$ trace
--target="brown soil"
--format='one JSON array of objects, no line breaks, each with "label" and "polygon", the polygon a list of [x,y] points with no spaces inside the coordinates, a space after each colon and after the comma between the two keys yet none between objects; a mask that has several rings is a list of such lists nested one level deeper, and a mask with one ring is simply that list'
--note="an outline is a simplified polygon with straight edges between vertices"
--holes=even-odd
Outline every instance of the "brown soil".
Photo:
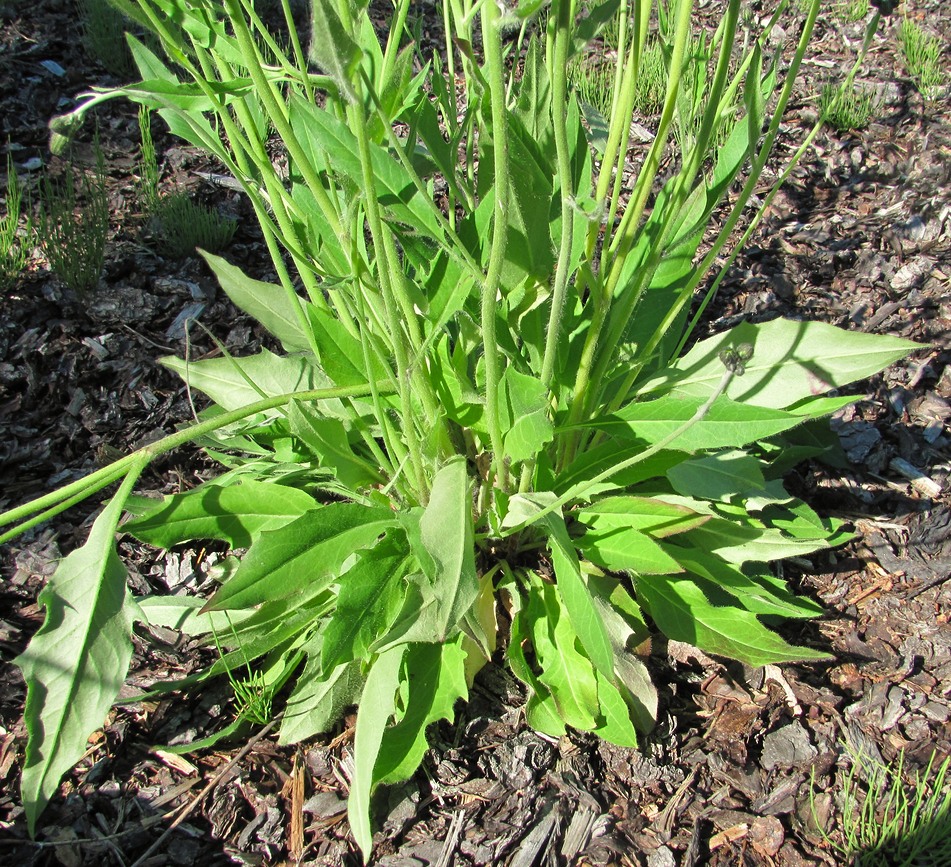
[{"label": "brown soil", "polygon": [[[520,686],[500,667],[485,668],[456,722],[431,731],[431,752],[411,782],[383,791],[376,802],[377,863],[400,867],[495,864],[792,865],[841,863],[841,796],[851,761],[845,746],[912,770],[951,754],[951,511],[948,500],[951,402],[951,117],[946,96],[925,103],[903,69],[895,21],[881,30],[859,82],[882,96],[875,118],[865,131],[824,132],[725,281],[706,329],[786,315],[921,340],[922,351],[854,390],[856,404],[833,422],[846,456],[840,468],[803,464],[789,482],[815,509],[853,521],[857,538],[844,549],[781,567],[800,591],[822,601],[828,615],[786,634],[833,653],[834,662],[752,670],[708,658],[687,646],[656,644],[650,663],[662,693],[658,726],[637,751],[619,749],[583,735],[552,741],[525,727]],[[218,783],[148,860],[147,864],[358,864],[344,815],[351,718],[325,739],[286,750],[265,735],[242,754],[240,742],[178,760],[152,747],[211,732],[231,720],[226,683],[163,701],[129,703],[115,710],[43,816],[35,843],[28,840],[17,790],[24,745],[23,683],[11,661],[43,620],[35,597],[60,556],[82,542],[97,503],[91,501],[26,535],[1,551],[0,621],[0,864],[132,864],[211,779]],[[0,511],[91,471],[107,458],[170,432],[192,414],[185,388],[155,360],[167,352],[199,358],[217,351],[209,333],[238,354],[249,353],[267,338],[253,322],[235,312],[198,260],[171,261],[154,252],[134,181],[138,135],[134,108],[116,101],[98,114],[113,211],[104,277],[92,297],[82,301],[57,282],[38,255],[0,308]],[[0,9],[0,133],[25,179],[48,157],[46,123],[82,89],[110,78],[82,49],[74,7],[63,0],[39,0]],[[267,279],[266,256],[247,205],[236,195],[200,179],[206,160],[167,137],[158,139],[165,188],[184,187],[238,217],[239,231],[226,256],[255,275]],[[826,15],[780,148],[786,150],[815,115],[818,90],[841,71],[861,37],[861,26]],[[214,553],[183,549],[160,559],[125,542],[134,593],[205,588]],[[209,652],[162,630],[138,635],[130,687],[181,676],[208,662]],[[212,471],[199,455],[185,450],[151,467],[143,486],[165,491],[194,485]],[[951,11],[937,0],[916,0],[908,12],[942,37],[950,60]],[[910,484],[901,471],[907,463],[932,480],[935,490]],[[182,321],[198,318],[187,345]]]}]

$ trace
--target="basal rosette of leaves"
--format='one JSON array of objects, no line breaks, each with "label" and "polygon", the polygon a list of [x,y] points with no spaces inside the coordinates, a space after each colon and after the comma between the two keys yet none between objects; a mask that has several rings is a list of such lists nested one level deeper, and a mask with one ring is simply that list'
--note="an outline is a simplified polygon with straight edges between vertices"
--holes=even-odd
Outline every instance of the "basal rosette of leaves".
[{"label": "basal rosette of leaves", "polygon": [[[280,740],[290,744],[328,730],[348,706],[358,705],[348,812],[355,840],[367,857],[372,849],[371,797],[375,786],[409,777],[424,757],[428,724],[452,717],[480,667],[498,652],[527,687],[527,722],[553,737],[577,728],[631,748],[652,724],[658,700],[639,649],[653,631],[753,665],[823,658],[822,652],[789,644],[765,624],[819,614],[816,604],[793,595],[767,564],[837,545],[847,534],[784,490],[782,473],[813,450],[801,427],[850,402],[834,390],[878,371],[916,348],[906,341],[790,320],[744,325],[690,345],[691,332],[730,262],[772,198],[759,186],[818,13],[818,0],[798,19],[785,3],[759,23],[732,0],[705,45],[705,69],[690,67],[697,22],[691,2],[579,5],[555,0],[541,29],[536,1],[502,12],[496,4],[451,0],[445,6],[445,56],[422,57],[409,39],[409,3],[399,0],[382,43],[362,2],[314,0],[310,41],[298,34],[286,1],[284,36],[269,33],[251,1],[115,0],[115,5],[163,45],[164,58],[130,35],[140,83],[89,94],[75,113],[52,124],[57,141],[102,100],[123,96],[158,112],[174,134],[216,156],[242,185],[259,219],[279,282],[260,283],[213,254],[204,258],[233,303],[267,328],[283,350],[199,361],[161,360],[212,401],[194,425],[1,518],[7,539],[118,481],[85,546],[66,557],[42,594],[48,618],[18,662],[28,682],[28,744],[21,788],[31,827],[113,703],[127,671],[135,622],[161,624],[206,637],[222,648],[219,662],[189,682],[253,667],[232,733],[266,706],[282,711]],[[131,597],[114,544],[119,531],[160,548],[213,539],[232,549],[211,599]],[[132,496],[139,473],[158,455],[190,442],[203,446],[224,468],[213,481],[158,502]],[[614,18],[620,45],[610,117],[581,104],[567,86],[566,65]],[[641,59],[649,36],[664,44],[666,96],[632,184],[625,186],[629,130]],[[780,174],[777,187],[810,144],[814,129]]]}]

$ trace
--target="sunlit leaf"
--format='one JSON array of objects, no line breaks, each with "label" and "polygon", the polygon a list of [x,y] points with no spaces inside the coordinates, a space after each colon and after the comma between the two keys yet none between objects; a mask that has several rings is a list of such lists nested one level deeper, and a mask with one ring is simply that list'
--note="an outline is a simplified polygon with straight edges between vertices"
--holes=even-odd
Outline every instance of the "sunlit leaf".
[{"label": "sunlit leaf", "polygon": [[84,754],[89,736],[101,726],[124,681],[132,654],[131,638],[134,606],[126,586],[126,571],[115,549],[115,535],[127,491],[115,497],[96,519],[86,543],[63,559],[38,598],[47,611],[44,623],[15,662],[28,685],[24,717],[28,738],[21,777],[21,793],[30,833],[34,832],[37,818],[58,787],[61,778]]}]

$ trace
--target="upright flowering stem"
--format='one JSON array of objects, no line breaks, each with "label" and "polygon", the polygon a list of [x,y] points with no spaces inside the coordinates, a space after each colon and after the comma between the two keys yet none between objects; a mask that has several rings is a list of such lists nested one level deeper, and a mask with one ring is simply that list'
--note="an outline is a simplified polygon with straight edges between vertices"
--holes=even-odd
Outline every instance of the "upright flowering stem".
[{"label": "upright flowering stem", "polygon": [[501,289],[500,282],[505,256],[509,218],[509,163],[504,73],[499,27],[500,13],[494,0],[490,0],[481,7],[481,22],[483,34],[486,78],[488,82],[491,107],[491,131],[494,155],[494,219],[490,256],[485,280],[482,287],[481,309],[486,381],[486,418],[493,455],[493,470],[497,485],[504,489],[508,484],[508,471],[503,452],[499,402],[501,371],[501,360],[496,331],[497,307]]}]

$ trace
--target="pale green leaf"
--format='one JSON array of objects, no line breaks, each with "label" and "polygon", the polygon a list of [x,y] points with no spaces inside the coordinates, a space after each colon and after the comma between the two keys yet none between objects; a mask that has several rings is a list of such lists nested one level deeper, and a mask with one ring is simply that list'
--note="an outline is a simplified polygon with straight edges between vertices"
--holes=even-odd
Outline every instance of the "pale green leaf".
[{"label": "pale green leaf", "polygon": [[311,346],[304,330],[313,305],[305,299],[299,298],[295,302],[281,286],[252,279],[239,269],[222,258],[203,251],[199,251],[218,281],[222,289],[236,306],[252,317],[277,338],[288,352],[308,351]]},{"label": "pale green leaf", "polygon": [[657,692],[647,668],[637,654],[638,649],[651,637],[638,605],[615,578],[589,576],[588,584],[609,636],[614,654],[615,673],[619,682],[627,691],[626,700],[637,728],[645,732],[650,731],[656,720],[658,704]]},{"label": "pale green leaf", "polygon": [[452,719],[455,702],[468,696],[465,674],[466,654],[462,646],[464,637],[460,635],[452,641],[442,644],[413,644],[408,646],[405,657],[405,709],[400,720],[385,731],[374,771],[374,783],[392,783],[407,779],[418,767],[427,748],[426,730],[431,723],[444,719]]},{"label": "pale green leaf", "polygon": [[216,539],[226,542],[232,548],[248,547],[259,533],[283,526],[316,506],[316,501],[308,494],[298,489],[272,483],[259,482],[249,478],[230,485],[206,484],[185,493],[167,496],[142,515],[125,523],[122,529],[140,540],[162,549],[193,540]]},{"label": "pale green leaf", "polygon": [[348,801],[348,816],[352,833],[364,856],[364,860],[368,861],[372,852],[372,831],[370,823],[370,799],[374,785],[374,773],[387,725],[396,710],[396,698],[400,683],[401,671],[406,645],[399,645],[381,654],[370,668],[360,701],[355,729],[354,748],[354,769]]},{"label": "pale green leaf", "polygon": [[735,566],[725,562],[717,556],[697,549],[684,549],[671,544],[667,549],[688,572],[712,582],[734,596],[742,607],[755,614],[796,618],[813,617],[822,613],[822,607],[809,599],[793,596],[780,580],[779,586],[771,586],[749,576]]},{"label": "pale green leaf", "polygon": [[600,711],[595,671],[590,661],[580,650],[577,633],[573,629],[563,602],[552,586],[539,583],[538,590],[534,588],[529,600],[528,615],[531,621],[531,640],[540,672],[537,679],[550,690],[562,720],[576,728],[591,732],[596,726]]},{"label": "pale green leaf", "polygon": [[[613,669],[613,658],[609,640],[603,624],[597,612],[581,571],[577,552],[566,527],[564,518],[560,512],[545,515],[538,524],[546,530],[548,548],[551,553],[558,591],[572,625],[592,663],[600,672],[610,679]],[[507,518],[516,522],[535,514],[554,499],[552,493],[541,493],[530,496],[518,495],[512,497]]]},{"label": "pale green leaf", "polygon": [[618,687],[598,672],[595,673],[600,714],[593,732],[606,741],[621,747],[635,748],[638,744],[636,731],[631,719],[629,706]]},{"label": "pale green leaf", "polygon": [[684,505],[666,502],[655,498],[625,495],[604,498],[573,511],[571,515],[592,529],[621,528],[630,528],[655,538],[661,538],[684,532],[709,520],[708,515],[700,514]]},{"label": "pale green leaf", "polygon": [[264,398],[330,386],[329,382],[312,363],[302,356],[280,357],[263,348],[257,355],[240,358],[222,357],[189,362],[173,357],[162,357],[161,363],[178,374],[191,387],[204,393],[225,410],[239,409]]},{"label": "pale green leaf", "polygon": [[[725,561],[736,564],[752,562],[769,562],[795,556],[802,557],[819,550],[825,550],[831,547],[831,543],[823,538],[796,539],[789,537],[779,529],[742,525],[732,521],[715,519],[692,531],[684,537],[690,544],[707,551],[714,552]],[[846,541],[847,537],[835,542]]]},{"label": "pale green leaf", "polygon": [[214,632],[220,636],[228,636],[232,628],[239,626],[255,614],[254,610],[223,612],[216,611],[200,613],[205,601],[197,596],[161,596],[136,597],[136,602],[145,622],[151,626],[160,626],[180,631],[191,636],[199,636]]},{"label": "pale green leaf", "polygon": [[719,358],[720,351],[733,349],[745,343],[753,347],[752,357],[746,362],[744,375],[733,377],[726,394],[734,400],[765,407],[784,408],[871,375],[919,348],[919,344],[891,336],[873,335],[841,329],[825,323],[777,319],[761,324],[743,323],[730,331],[701,341],[672,365],[642,385],[639,393],[665,392],[675,389],[677,393],[704,398],[712,394],[723,374],[723,365]]},{"label": "pale green leaf", "polygon": [[503,445],[506,456],[517,463],[535,458],[542,449],[554,437],[554,429],[548,414],[548,391],[537,378],[519,372],[511,366],[505,370],[502,379],[505,401],[502,407]]},{"label": "pale green leaf", "polygon": [[362,52],[343,24],[332,0],[315,0],[310,4],[312,33],[310,48],[310,60],[317,64],[325,72],[332,77],[342,92],[349,95],[353,94],[352,81],[359,64]]},{"label": "pale green leaf", "polygon": [[[423,198],[404,166],[383,147],[370,143],[370,154],[377,195],[386,215],[401,223],[411,226],[426,237],[442,237],[442,231],[433,206]],[[357,139],[348,127],[326,110],[308,102],[300,96],[292,95],[289,101],[290,122],[296,134],[312,148],[319,150],[324,160],[359,186],[364,183]]]},{"label": "pale green leaf", "polygon": [[630,527],[608,525],[589,530],[576,543],[587,559],[612,572],[620,572],[656,574],[667,574],[682,571],[680,565],[655,541],[648,536]]},{"label": "pale green leaf", "polygon": [[439,471],[434,479],[429,502],[419,520],[419,545],[415,546],[424,573],[430,582],[438,609],[434,626],[436,631],[432,640],[445,640],[471,608],[479,593],[479,582],[475,563],[472,500],[465,458],[457,457],[447,462]]},{"label": "pale green leaf", "polygon": [[47,611],[44,623],[15,662],[22,672],[28,688],[24,716],[28,737],[21,779],[21,794],[30,833],[34,832],[37,819],[59,785],[62,775],[78,762],[85,751],[89,734],[102,725],[125,679],[132,653],[131,637],[134,607],[126,587],[126,571],[115,549],[115,534],[128,489],[117,494],[95,521],[86,543],[62,560],[38,598]]}]

